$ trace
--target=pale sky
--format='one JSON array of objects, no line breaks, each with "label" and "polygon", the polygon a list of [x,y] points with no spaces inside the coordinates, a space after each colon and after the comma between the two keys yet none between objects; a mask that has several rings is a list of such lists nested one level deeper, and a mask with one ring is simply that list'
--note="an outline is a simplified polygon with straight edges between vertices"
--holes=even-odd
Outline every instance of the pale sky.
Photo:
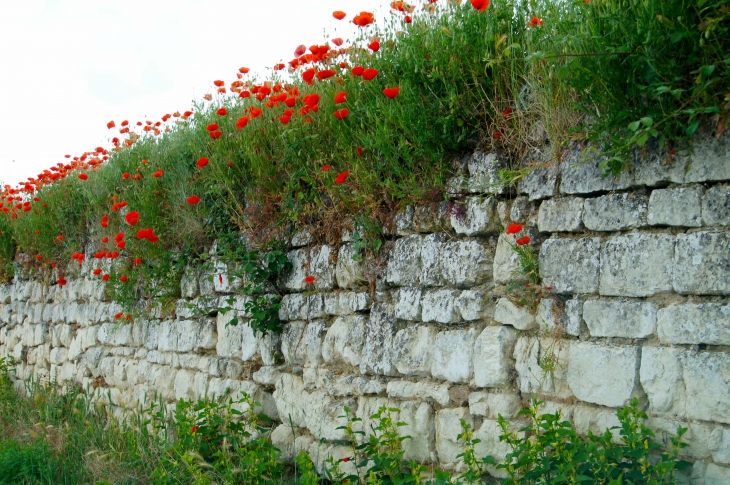
[{"label": "pale sky", "polygon": [[[353,38],[356,27],[349,21],[360,11],[376,11],[376,18],[391,10],[387,0],[296,0],[257,1],[249,0],[122,0],[19,0],[0,2],[0,181],[13,185],[63,160],[65,154],[78,155],[97,146],[111,147],[108,141],[119,132],[105,128],[108,121],[130,121],[157,120],[166,113],[189,110],[192,101],[213,90],[212,81],[220,78],[231,84],[239,67],[247,66],[263,75],[277,62],[290,60],[297,45],[324,43],[325,36]],[[347,19],[339,22],[332,17],[333,10],[347,11]]]}]

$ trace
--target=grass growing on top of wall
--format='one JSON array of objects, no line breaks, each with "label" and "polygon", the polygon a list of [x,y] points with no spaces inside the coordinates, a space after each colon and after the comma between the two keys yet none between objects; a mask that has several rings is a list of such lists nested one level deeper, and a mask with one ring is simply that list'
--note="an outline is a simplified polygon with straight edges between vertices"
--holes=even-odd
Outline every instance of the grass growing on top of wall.
[{"label": "grass growing on top of wall", "polygon": [[[297,228],[308,227],[321,240],[335,241],[340,221],[358,217],[372,228],[386,223],[397,208],[411,202],[444,199],[444,187],[452,172],[452,157],[475,147],[505,151],[515,160],[536,142],[529,134],[531,127],[543,124],[556,157],[569,138],[589,138],[606,143],[612,157],[603,164],[606,171],[619,175],[629,167],[629,149],[655,137],[672,152],[684,148],[703,115],[712,115],[720,132],[727,125],[730,99],[730,11],[721,0],[534,0],[496,1],[483,10],[475,8],[488,2],[435,1],[394,4],[393,14],[383,25],[362,27],[352,47],[322,55],[290,72],[293,81],[275,71],[269,79],[239,79],[194,107],[191,115],[166,116],[159,126],[123,127],[112,151],[100,148],[37,178],[42,182],[4,191],[0,217],[0,277],[12,277],[14,255],[26,253],[25,268],[39,270],[98,255],[99,279],[108,273],[118,300],[130,301],[151,294],[175,297],[182,268],[204,255],[214,238],[243,231],[262,242],[285,239]],[[140,215],[133,228],[123,216],[132,211]],[[152,228],[156,237],[138,238],[138,230]],[[356,67],[378,71],[368,81]],[[317,71],[310,82],[302,80],[310,68]],[[112,238],[124,231],[123,244]],[[114,212],[114,203],[127,203]]]}]

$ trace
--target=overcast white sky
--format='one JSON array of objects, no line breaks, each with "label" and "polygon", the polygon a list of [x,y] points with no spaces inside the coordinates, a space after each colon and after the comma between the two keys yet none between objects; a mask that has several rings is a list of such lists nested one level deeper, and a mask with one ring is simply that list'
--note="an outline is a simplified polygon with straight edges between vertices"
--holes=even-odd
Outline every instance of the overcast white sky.
[{"label": "overcast white sky", "polygon": [[[16,0],[0,1],[0,181],[14,185],[62,160],[64,154],[78,155],[99,145],[109,147],[108,140],[119,132],[105,128],[108,120],[122,121],[157,120],[166,113],[188,110],[193,100],[212,90],[212,81],[219,78],[231,82],[240,66],[246,66],[263,74],[277,62],[290,60],[297,45],[323,42],[325,31],[332,37],[352,38],[355,27],[348,21],[361,10],[387,12],[390,2],[385,0],[207,0]],[[344,10],[349,16],[340,23],[332,17],[333,10]]]}]

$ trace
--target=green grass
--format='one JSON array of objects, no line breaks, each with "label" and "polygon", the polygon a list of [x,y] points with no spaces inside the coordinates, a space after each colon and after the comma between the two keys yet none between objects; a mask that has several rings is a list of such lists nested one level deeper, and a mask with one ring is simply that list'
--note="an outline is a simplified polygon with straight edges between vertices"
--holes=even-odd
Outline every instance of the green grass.
[{"label": "green grass", "polygon": [[[309,85],[301,80],[301,69],[288,78],[248,79],[251,84],[284,84],[282,88],[320,96],[319,109],[304,116],[295,113],[286,125],[279,121],[287,106],[264,107],[264,102],[227,93],[195,106],[191,119],[173,118],[159,136],[145,135],[128,148],[110,152],[110,159],[83,181],[72,175],[40,188],[29,212],[14,209],[0,218],[0,277],[11,278],[15,253],[22,252],[21,268],[47,274],[50,263],[66,264],[73,253],[115,248],[101,239],[125,230],[127,246],[110,270],[111,294],[130,309],[139,298],[177,298],[179,278],[185,266],[203,259],[216,237],[244,232],[256,243],[285,240],[297,229],[308,228],[319,241],[337,242],[342,221],[356,218],[372,229],[386,224],[397,209],[411,202],[442,200],[454,157],[477,148],[501,150],[511,156],[513,173],[524,173],[516,161],[535,143],[527,134],[536,122],[545,126],[554,158],[574,138],[593,138],[613,157],[603,167],[618,176],[629,168],[630,151],[654,137],[669,151],[685,148],[703,116],[712,117],[718,130],[725,129],[730,111],[730,12],[724,1],[716,0],[496,0],[482,13],[465,3],[439,1],[433,14],[418,3],[413,23],[405,25],[399,12],[381,26],[364,28],[355,48],[319,67],[336,70],[336,76]],[[141,216],[138,227],[131,228],[109,207],[122,199]],[[379,75],[369,82],[339,67],[339,62],[378,69]],[[265,113],[240,130],[234,124],[251,106],[262,107]],[[152,226],[160,242],[137,241],[135,231]],[[205,128],[211,123],[218,123],[223,136],[213,140]],[[401,87],[395,100],[382,95],[384,87]],[[382,48],[375,54],[365,48],[378,35]],[[347,92],[347,103],[335,105],[334,98],[341,91]],[[349,117],[338,120],[332,113],[345,107]],[[185,202],[190,195],[200,196],[202,202],[193,206]],[[202,170],[195,164],[201,156],[211,160]],[[343,184],[335,183],[336,175],[350,172]],[[103,215],[110,215],[109,228],[99,226]],[[143,176],[138,180],[121,178],[124,172]],[[215,114],[219,107],[227,107],[227,117]],[[527,26],[535,15],[543,25]],[[141,257],[144,264],[132,267],[132,259]],[[376,228],[367,239],[382,238]],[[165,170],[161,178],[150,176],[157,170]],[[129,283],[118,282],[121,275],[128,275]]]}]

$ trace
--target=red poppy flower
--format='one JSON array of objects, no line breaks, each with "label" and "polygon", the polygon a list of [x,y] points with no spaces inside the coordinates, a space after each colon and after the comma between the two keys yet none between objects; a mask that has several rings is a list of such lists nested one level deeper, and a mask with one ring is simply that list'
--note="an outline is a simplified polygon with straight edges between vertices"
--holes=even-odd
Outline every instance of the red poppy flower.
[{"label": "red poppy flower", "polygon": [[115,125],[114,121],[111,121],[107,123],[108,130],[109,129],[114,128],[115,126]]},{"label": "red poppy flower", "polygon": [[116,251],[114,251],[110,253],[107,253],[107,256],[112,259],[116,259],[118,258],[120,253]]},{"label": "red poppy flower", "polygon": [[384,88],[383,92],[385,96],[391,99],[395,98],[398,94],[401,88],[397,87],[393,87],[395,88]]},{"label": "red poppy flower", "polygon": [[312,93],[307,95],[302,98],[303,102],[310,108],[313,108],[318,104],[320,100],[320,96],[316,93]]},{"label": "red poppy flower", "polygon": [[133,265],[138,265],[142,264],[142,259],[140,258],[135,258],[133,261]]},{"label": "red poppy flower", "polygon": [[500,132],[498,131],[493,134],[493,137],[496,139],[502,139],[504,135]]},{"label": "red poppy flower", "polygon": [[104,215],[101,220],[101,226],[105,228],[108,227],[108,216],[106,215]]},{"label": "red poppy flower", "polygon": [[373,13],[363,11],[358,15],[353,18],[353,23],[361,27],[364,27],[374,22],[374,17]]},{"label": "red poppy flower", "polygon": [[343,109],[334,112],[334,116],[339,119],[343,119],[347,118],[349,114],[349,110],[345,109]]},{"label": "red poppy flower", "polygon": [[527,236],[525,236],[516,240],[516,244],[521,246],[529,243],[531,239]]},{"label": "red poppy flower", "polygon": [[345,102],[347,93],[343,91],[335,95],[334,100],[336,104],[340,104]]},{"label": "red poppy flower", "polygon": [[534,15],[528,23],[528,27],[539,27],[544,25],[544,21],[538,17]]},{"label": "red poppy flower", "polygon": [[64,276],[60,276],[57,280],[57,284],[61,286],[65,286],[67,283],[67,281]]},{"label": "red poppy flower", "polygon": [[224,107],[220,107],[215,113],[221,116],[226,116],[228,113],[227,109]]},{"label": "red poppy flower", "polygon": [[350,461],[350,457],[345,457],[341,458],[342,463],[343,462],[347,462]]},{"label": "red poppy flower", "polygon": [[62,241],[65,237],[64,235],[60,235],[56,237],[56,241],[58,242]]},{"label": "red poppy flower", "polygon": [[114,317],[116,319],[121,319],[123,316],[123,312],[118,312],[120,313],[115,314]]},{"label": "red poppy flower", "polygon": [[224,81],[220,80],[215,80],[214,83],[215,86],[220,87],[224,86]]},{"label": "red poppy flower", "polygon": [[334,38],[333,40],[332,38],[332,43],[339,47],[339,46],[343,45],[344,42],[342,38]]},{"label": "red poppy flower", "polygon": [[202,158],[200,158],[197,162],[198,167],[201,168],[205,167],[209,162],[209,159],[204,157]]},{"label": "red poppy flower", "polygon": [[250,70],[249,68],[245,67],[241,67],[240,69],[239,67],[239,72],[245,74],[249,72]]},{"label": "red poppy flower", "polygon": [[279,117],[279,121],[283,124],[285,124],[285,125],[289,123],[291,117],[287,115],[283,115]]},{"label": "red poppy flower", "polygon": [[343,11],[334,11],[332,16],[338,20],[341,20],[345,18],[346,17],[346,13]]},{"label": "red poppy flower", "polygon": [[306,46],[302,44],[297,47],[294,52],[294,56],[298,58],[299,57],[300,57],[306,53]]},{"label": "red poppy flower", "polygon": [[126,275],[122,275],[120,278],[121,283],[122,282],[126,282],[128,281],[128,277]]},{"label": "red poppy flower", "polygon": [[481,12],[485,11],[489,6],[490,4],[490,0],[470,0],[470,2],[473,7]]},{"label": "red poppy flower", "polygon": [[125,219],[128,224],[132,226],[136,226],[139,221],[140,215],[137,211],[132,211],[127,214],[126,213]]},{"label": "red poppy flower", "polygon": [[209,131],[213,131],[218,130],[219,126],[217,123],[214,123],[210,124],[205,128]]},{"label": "red poppy flower", "polygon": [[109,274],[104,274],[102,278],[103,281],[108,281],[110,276]]},{"label": "red poppy flower", "polygon": [[108,243],[109,239],[109,238],[105,236],[101,241],[103,243]]},{"label": "red poppy flower", "polygon": [[249,108],[249,112],[251,116],[251,118],[256,118],[262,115],[264,111],[259,108],[253,106]]},{"label": "red poppy flower", "polygon": [[377,41],[372,41],[368,46],[368,48],[374,52],[375,52],[379,51],[380,47],[380,43]]},{"label": "red poppy flower", "polygon": [[316,278],[313,276],[306,276],[304,280],[306,284],[312,284],[315,282]]},{"label": "red poppy flower", "polygon": [[363,149],[359,147],[358,147],[356,151],[358,156],[358,157],[362,157],[363,151]]},{"label": "red poppy flower", "polygon": [[338,184],[342,184],[348,177],[350,173],[347,170],[346,172],[339,173],[335,179],[335,183]]},{"label": "red poppy flower", "polygon": [[[251,119],[248,117],[242,117],[237,120],[236,125],[235,125],[238,130],[242,130],[248,123]],[[207,163],[207,159],[204,159],[206,162]],[[200,166],[200,160],[198,163],[199,163]]]},{"label": "red poppy flower", "polygon": [[192,205],[198,204],[200,202],[200,198],[198,196],[192,195],[194,196],[189,196],[186,200],[187,204]]},{"label": "red poppy flower", "polygon": [[79,179],[84,180],[88,180],[88,175],[85,173],[80,173],[78,176]]},{"label": "red poppy flower", "polygon": [[191,434],[194,434],[199,430],[200,426],[196,425],[191,428]]},{"label": "red poppy flower", "polygon": [[319,80],[323,80],[334,76],[335,74],[334,70],[326,69],[318,72],[317,73],[317,77]]},{"label": "red poppy flower", "polygon": [[367,80],[368,81],[373,79],[377,76],[379,72],[376,69],[372,68],[368,68],[363,71],[362,75],[363,79]]},{"label": "red poppy flower", "polygon": [[222,134],[222,132],[220,131],[213,131],[209,133],[211,137],[211,138],[215,139],[219,138]]},{"label": "red poppy flower", "polygon": [[523,229],[524,225],[520,224],[513,223],[509,225],[507,229],[506,234],[510,235],[519,233]]},{"label": "red poppy flower", "polygon": [[43,260],[43,256],[41,255],[37,255],[35,259],[38,261],[39,261]]},{"label": "red poppy flower", "polygon": [[321,171],[326,172],[327,172],[331,169],[331,165],[327,164],[321,167]]},{"label": "red poppy flower", "polygon": [[352,74],[356,76],[362,76],[365,69],[363,66],[357,66],[351,69]]},{"label": "red poppy flower", "polygon": [[95,275],[98,275],[102,273],[102,269],[100,268],[98,268],[93,271],[94,276]]},{"label": "red poppy flower", "polygon": [[407,14],[404,18],[404,22],[408,24],[412,23],[412,18],[408,15]]},{"label": "red poppy flower", "polygon": [[163,170],[159,170],[157,171],[152,173],[152,176],[156,178],[162,177],[164,175],[164,171]]}]

